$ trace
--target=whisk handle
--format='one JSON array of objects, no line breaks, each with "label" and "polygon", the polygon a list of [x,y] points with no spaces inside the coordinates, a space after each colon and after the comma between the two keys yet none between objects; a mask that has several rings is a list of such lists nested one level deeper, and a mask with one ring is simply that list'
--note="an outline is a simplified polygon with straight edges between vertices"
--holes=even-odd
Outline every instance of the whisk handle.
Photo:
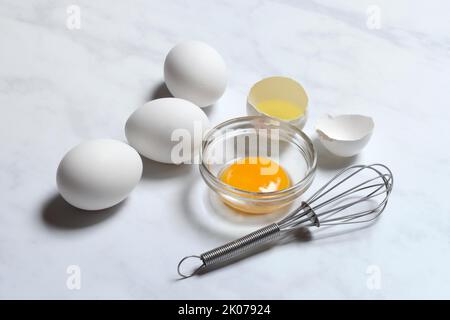
[{"label": "whisk handle", "polygon": [[[257,230],[247,235],[216,248],[203,253],[198,256],[194,255],[185,257],[178,263],[178,273],[181,277],[186,278],[190,277],[196,274],[201,270],[219,263],[225,262],[239,256],[260,245],[279,238],[282,234],[279,225],[274,223]],[[183,262],[190,258],[199,259],[202,264],[195,270],[189,274],[186,274],[180,270]]]},{"label": "whisk handle", "polygon": [[245,236],[230,242],[200,255],[200,257],[206,267],[232,259],[264,243],[277,239],[281,235],[281,231],[278,225],[274,223],[253,232]]}]

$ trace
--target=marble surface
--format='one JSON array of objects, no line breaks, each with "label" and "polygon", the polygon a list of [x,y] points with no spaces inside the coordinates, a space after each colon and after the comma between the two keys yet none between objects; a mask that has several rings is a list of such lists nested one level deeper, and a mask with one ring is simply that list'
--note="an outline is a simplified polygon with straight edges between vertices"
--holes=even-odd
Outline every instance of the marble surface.
[{"label": "marble surface", "polygon": [[[0,169],[0,298],[54,298],[71,299],[90,298],[151,299],[174,298],[249,298],[298,299],[321,298],[450,298],[450,223],[450,209],[447,184],[450,173],[449,125],[450,36],[449,3],[445,1],[159,1],[24,1],[0,0],[0,128],[1,146]],[[359,157],[347,160],[335,159],[319,148],[319,169],[313,189],[340,168],[352,163],[382,162],[390,166],[397,181],[389,205],[381,220],[371,228],[332,237],[316,237],[309,241],[291,242],[204,276],[177,282],[176,265],[181,256],[212,248],[254,227],[250,224],[224,220],[215,214],[205,196],[206,188],[195,166],[176,167],[145,161],[142,181],[124,203],[105,212],[96,214],[81,213],[67,205],[58,195],[55,184],[55,169],[66,151],[83,140],[106,137],[125,140],[123,126],[131,112],[148,100],[168,94],[162,85],[162,66],[165,55],[175,43],[188,39],[207,41],[222,54],[230,71],[229,85],[222,99],[207,112],[213,124],[245,113],[245,97],[251,85],[263,77],[273,75],[292,76],[304,85],[310,97],[310,118],[304,131],[314,137],[314,120],[326,113],[361,113],[374,117],[376,128],[370,144]],[[70,5],[79,6],[81,21],[79,30],[67,22]],[[81,272],[80,288],[67,285],[73,274],[71,265]],[[372,19],[379,11],[380,23]]]}]

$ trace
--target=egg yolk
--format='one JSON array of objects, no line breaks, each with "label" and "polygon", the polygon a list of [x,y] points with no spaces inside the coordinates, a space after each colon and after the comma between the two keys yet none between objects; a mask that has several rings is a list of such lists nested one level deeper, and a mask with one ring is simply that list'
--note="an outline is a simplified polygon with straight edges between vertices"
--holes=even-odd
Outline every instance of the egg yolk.
[{"label": "egg yolk", "polygon": [[290,180],[287,174],[281,166],[271,159],[260,157],[247,157],[238,160],[224,169],[219,178],[225,183],[235,188],[246,191],[253,192],[271,192],[285,189],[290,186]]},{"label": "egg yolk", "polygon": [[293,103],[289,101],[277,99],[266,100],[261,102],[256,105],[256,109],[265,114],[269,116],[274,117],[278,119],[287,121],[297,119],[302,116],[305,112],[305,108]]}]

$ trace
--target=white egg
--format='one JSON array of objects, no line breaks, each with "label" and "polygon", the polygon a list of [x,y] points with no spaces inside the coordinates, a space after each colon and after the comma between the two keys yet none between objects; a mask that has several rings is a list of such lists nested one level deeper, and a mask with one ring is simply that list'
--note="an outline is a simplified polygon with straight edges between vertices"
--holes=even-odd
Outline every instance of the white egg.
[{"label": "white egg", "polygon": [[215,103],[224,93],[227,83],[227,72],[225,63],[222,57],[216,50],[205,43],[197,41],[187,41],[179,44],[172,48],[166,57],[164,65],[164,76],[167,87],[174,97],[186,99],[201,107],[209,106]]},{"label": "white egg", "polygon": [[57,170],[57,186],[60,193],[63,198],[72,205],[78,208],[86,210],[99,210],[111,207],[124,200],[139,182],[142,174],[142,161],[138,153],[131,147],[125,143],[116,140],[108,139],[97,139],[84,142],[71,149],[62,159]]},{"label": "white egg", "polygon": [[350,115],[329,116],[318,121],[316,125],[316,130],[319,136],[321,142],[327,150],[336,155],[343,157],[349,157],[360,153],[370,140],[374,127],[374,123],[372,118],[363,115],[349,114]]},{"label": "white egg", "polygon": [[186,100],[177,98],[162,98],[148,102],[134,112],[127,121],[125,127],[125,133],[128,141],[139,153],[148,158],[159,162],[168,163],[192,163],[197,155],[200,146],[202,142],[203,135],[209,126],[209,121],[205,113],[196,105]]}]

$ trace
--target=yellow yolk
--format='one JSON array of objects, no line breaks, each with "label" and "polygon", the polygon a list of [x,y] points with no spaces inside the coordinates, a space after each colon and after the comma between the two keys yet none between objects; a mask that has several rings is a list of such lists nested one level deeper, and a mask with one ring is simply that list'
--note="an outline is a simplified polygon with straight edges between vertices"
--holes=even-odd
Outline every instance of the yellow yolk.
[{"label": "yellow yolk", "polygon": [[304,115],[305,109],[298,105],[293,103],[286,100],[275,99],[266,100],[261,102],[256,105],[256,109],[262,113],[268,116],[287,121],[291,120],[295,120]]},{"label": "yellow yolk", "polygon": [[290,185],[290,179],[282,167],[274,161],[267,158],[259,157],[247,157],[238,160],[227,167],[225,169],[220,176],[220,179],[225,183],[241,190],[253,192],[269,192],[281,190],[288,188]]}]

